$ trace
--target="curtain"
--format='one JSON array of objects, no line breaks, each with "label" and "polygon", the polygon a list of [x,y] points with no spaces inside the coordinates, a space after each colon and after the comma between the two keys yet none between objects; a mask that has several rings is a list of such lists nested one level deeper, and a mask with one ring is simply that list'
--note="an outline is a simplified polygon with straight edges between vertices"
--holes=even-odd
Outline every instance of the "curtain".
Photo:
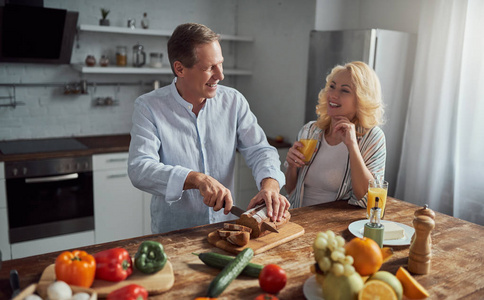
[{"label": "curtain", "polygon": [[407,115],[400,166],[396,189],[396,197],[419,205],[428,204],[431,209],[466,220],[484,225],[484,34],[484,0],[429,0],[422,2],[415,65]]}]

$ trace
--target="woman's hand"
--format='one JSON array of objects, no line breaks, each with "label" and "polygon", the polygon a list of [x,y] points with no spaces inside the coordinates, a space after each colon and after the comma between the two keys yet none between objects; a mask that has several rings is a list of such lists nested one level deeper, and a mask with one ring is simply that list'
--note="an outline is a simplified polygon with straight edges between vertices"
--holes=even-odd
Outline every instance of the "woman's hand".
[{"label": "woman's hand", "polygon": [[342,116],[338,116],[333,118],[334,122],[333,127],[333,132],[336,136],[340,138],[342,142],[346,145],[348,149],[353,146],[357,145],[356,131],[355,126],[348,118]]},{"label": "woman's hand", "polygon": [[299,168],[305,164],[304,159],[304,155],[300,152],[299,148],[301,148],[305,145],[298,141],[297,140],[289,150],[286,156],[286,160],[291,167]]}]

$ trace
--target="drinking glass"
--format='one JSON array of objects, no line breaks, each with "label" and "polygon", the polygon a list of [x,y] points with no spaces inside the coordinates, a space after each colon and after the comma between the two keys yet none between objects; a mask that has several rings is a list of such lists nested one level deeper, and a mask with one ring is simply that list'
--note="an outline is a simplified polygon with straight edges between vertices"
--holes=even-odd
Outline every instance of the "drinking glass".
[{"label": "drinking glass", "polygon": [[383,180],[375,181],[377,180],[370,180],[368,188],[367,209],[367,219],[370,215],[371,208],[375,206],[375,198],[378,197],[379,199],[379,203],[378,205],[381,209],[381,214],[380,218],[382,219],[384,218],[386,205],[388,186],[388,182]]},{"label": "drinking glass", "polygon": [[318,140],[317,139],[317,135],[314,131],[314,130],[305,129],[302,133],[300,141],[303,145],[304,146],[297,149],[305,156],[304,163],[308,164],[314,152],[317,145]]}]

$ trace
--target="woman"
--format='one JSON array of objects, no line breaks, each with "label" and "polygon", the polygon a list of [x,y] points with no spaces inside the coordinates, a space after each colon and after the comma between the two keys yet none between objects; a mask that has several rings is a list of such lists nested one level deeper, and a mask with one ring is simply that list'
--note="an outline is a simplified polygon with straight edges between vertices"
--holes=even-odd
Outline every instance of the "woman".
[{"label": "woman", "polygon": [[[286,159],[286,190],[289,194],[289,200],[293,208],[340,200],[347,200],[350,204],[366,207],[367,199],[368,181],[377,178],[383,178],[386,156],[385,136],[382,130],[377,126],[383,123],[383,106],[381,98],[381,88],[379,80],[375,72],[364,62],[355,61],[342,66],[336,66],[326,78],[326,87],[321,90],[316,108],[318,119],[305,124],[298,134],[298,139],[289,150]],[[308,133],[317,140],[317,146],[308,164],[304,163],[304,155],[298,150],[304,145],[298,140],[304,139]]]}]

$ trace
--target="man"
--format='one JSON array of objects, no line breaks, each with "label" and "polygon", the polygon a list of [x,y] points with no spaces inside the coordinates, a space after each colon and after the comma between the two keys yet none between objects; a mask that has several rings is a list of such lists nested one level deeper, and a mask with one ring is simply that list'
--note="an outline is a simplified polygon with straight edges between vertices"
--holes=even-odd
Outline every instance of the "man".
[{"label": "man", "polygon": [[223,78],[223,58],[218,35],[204,25],[189,23],[177,27],[168,42],[168,54],[171,67],[175,77],[171,85],[161,88],[139,97],[135,102],[128,168],[128,172],[133,185],[153,195],[151,203],[152,232],[157,233],[234,219],[229,213],[233,203],[232,197],[236,149],[243,155],[254,176],[260,191],[249,203],[248,209],[266,201],[269,216],[278,221],[289,207],[289,201],[278,192],[285,183],[284,174],[279,170],[280,163],[276,149],[268,144],[265,134],[258,124],[256,118],[250,110],[246,99],[235,89],[218,85]]}]

